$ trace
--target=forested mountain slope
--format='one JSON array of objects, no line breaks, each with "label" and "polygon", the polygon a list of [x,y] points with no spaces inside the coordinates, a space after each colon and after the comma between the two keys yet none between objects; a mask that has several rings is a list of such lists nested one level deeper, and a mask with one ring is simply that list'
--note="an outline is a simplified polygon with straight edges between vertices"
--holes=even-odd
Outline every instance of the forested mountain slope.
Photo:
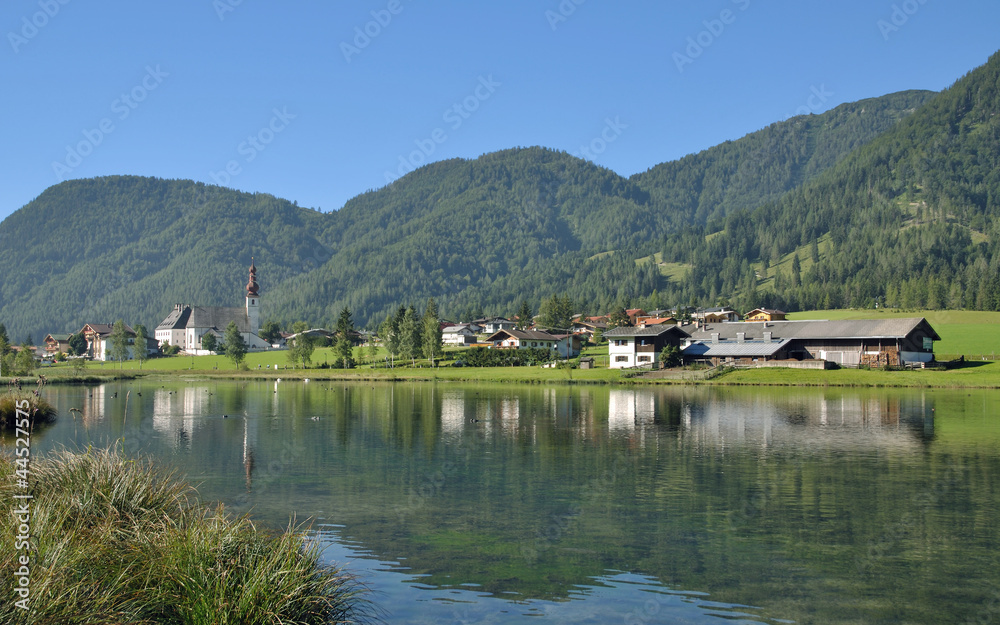
[{"label": "forested mountain slope", "polygon": [[898,121],[911,114],[936,94],[929,91],[906,91],[841,105],[820,115],[806,115],[775,123],[761,130],[678,160],[661,164],[632,177],[632,181],[649,192],[654,205],[672,215],[677,225],[704,224],[710,220],[723,218],[735,210],[756,208],[813,179],[853,151],[894,126]]},{"label": "forested mountain slope", "polygon": [[118,319],[155,326],[176,302],[209,305],[241,304],[249,257],[255,256],[263,290],[262,315],[287,323],[300,319],[329,325],[343,306],[351,307],[359,324],[379,323],[396,306],[436,297],[443,313],[453,317],[471,306],[508,314],[525,298],[535,307],[552,294],[567,294],[588,311],[600,311],[629,300],[661,291],[670,304],[716,297],[713,287],[672,285],[653,264],[633,262],[663,248],[683,263],[692,260],[707,231],[699,230],[680,247],[670,234],[763,202],[841,160],[850,146],[867,143],[927,98],[927,92],[907,92],[840,107],[822,115],[796,118],[629,179],[565,153],[542,148],[510,149],[469,160],[457,159],[430,164],[381,189],[352,198],[339,212],[322,214],[264,194],[249,194],[189,181],[120,176],[64,182],[49,189],[0,224],[0,317],[17,341],[30,332],[38,342],[45,333],[74,331],[86,322]]},{"label": "forested mountain slope", "polygon": [[[702,228],[668,236],[663,248],[665,259],[692,263],[694,268],[672,294],[679,298],[737,293],[742,301],[798,309],[873,305],[876,299],[889,306],[1000,309],[1000,86],[1000,52],[875,140],[859,149],[813,181],[756,210],[730,214],[720,232]],[[768,267],[794,252],[800,259],[798,273],[786,261],[780,272]]]}]

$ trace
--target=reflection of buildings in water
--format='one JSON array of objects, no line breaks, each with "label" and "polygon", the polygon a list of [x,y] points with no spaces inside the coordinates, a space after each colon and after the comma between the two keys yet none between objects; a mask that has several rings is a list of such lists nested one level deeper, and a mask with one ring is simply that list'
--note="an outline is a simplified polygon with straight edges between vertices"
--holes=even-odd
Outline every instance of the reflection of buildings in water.
[{"label": "reflection of buildings in water", "polygon": [[501,433],[506,436],[515,436],[519,428],[520,418],[520,404],[519,397],[513,397],[500,399],[499,414]]},{"label": "reflection of buildings in water", "polygon": [[656,396],[652,391],[626,390],[610,390],[609,395],[609,410],[608,414],[609,430],[613,432],[628,432],[653,424],[655,417]]},{"label": "reflection of buildings in water", "polygon": [[208,407],[209,395],[207,387],[185,387],[175,391],[164,389],[159,389],[154,392],[153,407],[153,426],[154,430],[165,434],[168,444],[174,448],[181,444],[185,447],[189,447],[195,427],[195,418],[204,414]]},{"label": "reflection of buildings in water", "polygon": [[749,400],[708,398],[683,405],[681,412],[685,435],[698,443],[714,446],[755,444],[765,448],[773,445],[790,444],[799,447],[820,446],[830,448],[864,445],[884,446],[917,444],[929,429],[926,424],[932,412],[922,394],[911,399],[896,397],[867,397],[859,395],[842,395],[834,397],[814,396],[795,397],[784,401],[767,398]]},{"label": "reflection of buildings in water", "polygon": [[463,430],[465,423],[465,396],[464,392],[446,392],[442,398],[441,419],[442,432],[447,435],[460,436]]},{"label": "reflection of buildings in water", "polygon": [[103,384],[86,390],[83,406],[81,418],[86,426],[97,422],[103,419],[105,415],[105,403],[107,399],[113,392],[108,392],[107,386]]}]

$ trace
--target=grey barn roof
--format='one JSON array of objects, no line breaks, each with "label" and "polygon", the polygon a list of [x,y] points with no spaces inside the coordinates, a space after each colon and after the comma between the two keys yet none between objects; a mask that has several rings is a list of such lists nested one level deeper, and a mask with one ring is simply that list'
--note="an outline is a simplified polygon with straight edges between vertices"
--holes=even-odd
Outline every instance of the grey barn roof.
[{"label": "grey barn roof", "polygon": [[770,332],[774,339],[900,339],[906,337],[923,325],[930,336],[935,340],[941,339],[924,318],[891,318],[874,320],[798,321],[742,322],[709,324],[706,328],[691,333],[692,340],[711,340],[713,334],[718,333],[721,339],[735,339],[739,332],[745,333],[745,339],[763,339],[763,332]]},{"label": "grey barn roof", "polygon": [[774,341],[750,341],[741,343],[729,341],[723,343],[701,342],[694,343],[680,350],[685,357],[771,357],[790,343],[792,339],[782,339]]}]

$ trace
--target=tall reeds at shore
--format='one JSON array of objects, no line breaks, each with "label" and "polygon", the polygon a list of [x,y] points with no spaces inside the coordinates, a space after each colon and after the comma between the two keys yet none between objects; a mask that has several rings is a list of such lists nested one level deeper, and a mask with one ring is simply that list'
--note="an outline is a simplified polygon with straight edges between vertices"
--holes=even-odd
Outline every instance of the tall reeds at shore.
[{"label": "tall reeds at shore", "polygon": [[[64,451],[31,460],[31,542],[30,611],[21,610],[10,600],[0,602],[0,622],[6,623],[279,624],[368,623],[376,620],[376,611],[364,586],[350,573],[322,562],[319,547],[294,526],[281,533],[262,530],[245,517],[231,517],[220,507],[205,507],[197,502],[193,488],[146,462],[129,459],[114,449],[76,454]],[[0,542],[0,569],[10,573],[19,567],[13,541],[16,531],[14,514],[0,515],[0,533],[11,538]],[[14,502],[14,480],[0,478],[0,497]],[[16,466],[10,455],[0,455],[0,472],[13,478]]]},{"label": "tall reeds at shore", "polygon": [[21,406],[30,422],[37,424],[50,423],[56,420],[56,409],[43,397],[36,396],[33,392],[20,390],[11,390],[0,393],[0,428],[15,429],[18,419],[17,408]]}]

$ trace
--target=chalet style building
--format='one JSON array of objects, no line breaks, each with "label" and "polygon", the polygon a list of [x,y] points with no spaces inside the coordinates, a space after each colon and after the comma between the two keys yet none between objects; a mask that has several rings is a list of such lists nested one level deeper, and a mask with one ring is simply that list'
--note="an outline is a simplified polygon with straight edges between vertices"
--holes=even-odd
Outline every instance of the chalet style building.
[{"label": "chalet style building", "polygon": [[682,341],[688,338],[688,334],[681,328],[676,325],[658,324],[644,327],[616,327],[604,333],[603,337],[609,341],[609,368],[653,367],[659,361],[660,353],[668,346],[679,347]]},{"label": "chalet style building", "polygon": [[47,334],[44,340],[45,355],[52,356],[60,352],[65,354],[69,352],[69,342],[70,334]]},{"label": "chalet style building", "polygon": [[758,308],[749,312],[744,315],[744,321],[751,322],[784,321],[787,315],[784,311],[772,309],[766,309]]},{"label": "chalet style building", "polygon": [[263,350],[272,347],[260,337],[260,287],[257,281],[255,264],[252,260],[249,270],[249,278],[246,286],[245,305],[241,307],[213,307],[176,304],[173,309],[155,330],[155,338],[161,348],[167,344],[180,346],[184,351],[194,354],[206,353],[201,344],[203,336],[210,333],[214,334],[221,343],[229,322],[235,322],[249,350]]}]

